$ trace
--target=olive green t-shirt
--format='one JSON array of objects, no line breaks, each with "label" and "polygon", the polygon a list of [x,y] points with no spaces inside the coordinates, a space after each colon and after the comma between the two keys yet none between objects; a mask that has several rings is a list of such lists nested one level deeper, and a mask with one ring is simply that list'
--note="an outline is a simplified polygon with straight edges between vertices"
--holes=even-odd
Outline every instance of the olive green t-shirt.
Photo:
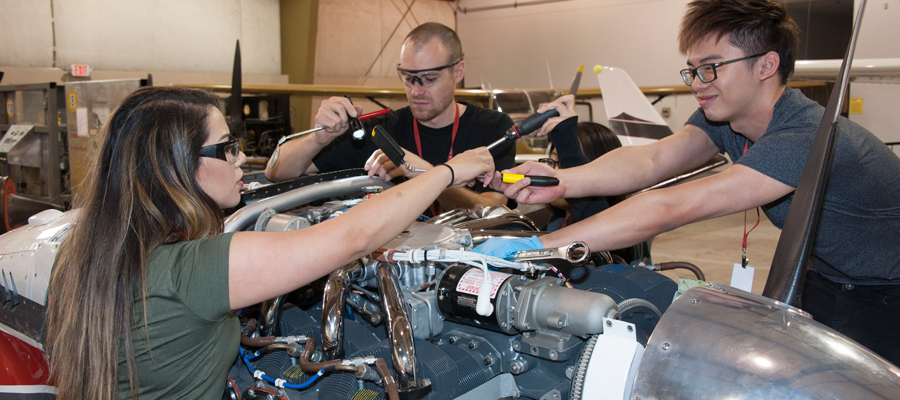
[{"label": "olive green t-shirt", "polygon": [[[160,246],[149,254],[146,284],[147,290],[147,330],[145,331],[140,302],[135,302],[135,323],[132,331],[136,363],[140,384],[139,396],[140,400],[165,399],[221,399],[225,388],[225,379],[238,354],[240,327],[238,319],[230,309],[228,285],[228,255],[232,232],[208,238]],[[130,399],[130,390],[124,354],[124,347],[120,345],[119,370],[119,399]]]}]

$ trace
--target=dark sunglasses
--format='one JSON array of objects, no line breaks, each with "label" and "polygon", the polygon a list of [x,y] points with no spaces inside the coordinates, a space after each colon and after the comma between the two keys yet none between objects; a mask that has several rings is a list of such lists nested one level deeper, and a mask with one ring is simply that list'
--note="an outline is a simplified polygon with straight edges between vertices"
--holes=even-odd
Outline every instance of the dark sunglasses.
[{"label": "dark sunglasses", "polygon": [[240,140],[236,138],[229,141],[218,143],[202,147],[200,150],[200,156],[219,159],[228,162],[235,163],[241,150],[240,149]]}]

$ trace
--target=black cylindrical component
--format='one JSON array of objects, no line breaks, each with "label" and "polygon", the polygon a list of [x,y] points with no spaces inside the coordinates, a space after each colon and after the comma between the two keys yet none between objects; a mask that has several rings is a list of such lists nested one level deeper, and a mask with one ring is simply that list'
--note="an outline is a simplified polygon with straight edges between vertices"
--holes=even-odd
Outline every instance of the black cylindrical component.
[{"label": "black cylindrical component", "polygon": [[490,301],[494,311],[488,316],[479,315],[476,311],[477,297],[478,291],[483,279],[483,269],[467,265],[457,264],[445,269],[438,283],[437,290],[437,298],[438,308],[442,316],[447,320],[463,324],[476,326],[494,331],[506,333],[509,328],[502,328],[499,320],[498,305],[499,294],[503,292],[506,286],[510,283],[512,275],[498,272],[491,272],[492,285],[494,289]]},{"label": "black cylindrical component", "polygon": [[542,113],[536,113],[529,116],[524,119],[518,124],[512,127],[505,133],[503,137],[487,146],[488,151],[508,142],[513,142],[520,137],[525,136],[540,128],[548,119],[559,115],[559,112],[555,109]]}]

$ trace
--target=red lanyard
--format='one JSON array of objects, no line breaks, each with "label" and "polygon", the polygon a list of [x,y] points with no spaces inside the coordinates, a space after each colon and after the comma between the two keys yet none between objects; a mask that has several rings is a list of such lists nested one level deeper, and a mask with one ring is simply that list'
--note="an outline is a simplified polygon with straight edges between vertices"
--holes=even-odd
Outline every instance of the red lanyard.
[{"label": "red lanyard", "polygon": [[[746,226],[747,226],[746,217],[747,212],[745,209],[744,220],[744,231],[742,243],[742,265],[745,269],[748,265],[748,259],[746,254],[746,250],[748,245],[748,239],[749,233],[753,230],[760,224],[760,219],[759,206],[756,208],[758,220],[755,225],[748,232]],[[748,141],[745,141],[744,150],[742,154],[747,152],[748,147]]]},{"label": "red lanyard", "polygon": [[[452,129],[450,149],[447,160],[448,161],[452,158],[453,154],[453,146],[458,129],[460,115],[459,114],[459,110],[458,103],[454,103],[456,104],[456,111],[455,118]],[[420,136],[418,128],[418,121],[414,118],[414,135],[418,154],[420,158],[423,158],[422,148]]]},{"label": "red lanyard", "polygon": [[[460,115],[459,112],[459,107],[458,103],[455,103],[456,109],[455,119],[452,128],[450,149],[448,154],[447,161],[451,159],[453,155],[453,146],[458,129]],[[419,157],[424,159],[422,151],[422,148],[420,136],[418,128],[418,122],[414,117],[414,136]],[[436,211],[434,203],[432,203],[429,208],[433,217],[443,212],[443,208],[439,204]]]}]

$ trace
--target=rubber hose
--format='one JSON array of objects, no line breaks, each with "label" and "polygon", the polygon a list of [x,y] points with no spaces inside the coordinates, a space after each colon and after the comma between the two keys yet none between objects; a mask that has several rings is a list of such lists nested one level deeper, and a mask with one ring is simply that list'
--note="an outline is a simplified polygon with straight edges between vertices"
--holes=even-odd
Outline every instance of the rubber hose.
[{"label": "rubber hose", "polygon": [[342,360],[332,360],[318,363],[310,362],[311,358],[316,349],[316,341],[312,338],[308,338],[306,342],[304,350],[299,359],[299,364],[304,371],[317,371],[328,368],[333,367],[342,363]]},{"label": "rubber hose", "polygon": [[249,347],[253,347],[257,348],[269,346],[275,343],[275,337],[264,337],[252,338],[247,336],[241,335],[241,345]]},{"label": "rubber hose", "polygon": [[698,280],[706,281],[705,276],[698,266],[687,262],[666,262],[658,264],[660,268],[660,271],[670,270],[677,269],[686,269],[691,271],[694,273]]},{"label": "rubber hose", "polygon": [[385,391],[389,399],[390,400],[399,400],[399,393],[396,384],[384,358],[376,358],[376,369],[381,376],[384,384]]}]

